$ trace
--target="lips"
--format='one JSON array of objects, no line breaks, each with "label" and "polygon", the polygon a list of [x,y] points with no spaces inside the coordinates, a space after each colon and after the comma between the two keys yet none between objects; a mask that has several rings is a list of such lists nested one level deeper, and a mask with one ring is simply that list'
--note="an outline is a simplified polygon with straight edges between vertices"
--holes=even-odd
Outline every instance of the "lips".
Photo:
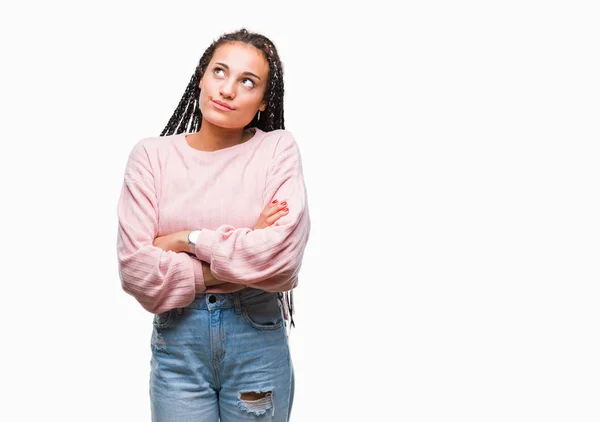
[{"label": "lips", "polygon": [[223,102],[216,100],[212,100],[212,102],[224,108],[231,110],[233,110],[233,108],[227,104]]}]

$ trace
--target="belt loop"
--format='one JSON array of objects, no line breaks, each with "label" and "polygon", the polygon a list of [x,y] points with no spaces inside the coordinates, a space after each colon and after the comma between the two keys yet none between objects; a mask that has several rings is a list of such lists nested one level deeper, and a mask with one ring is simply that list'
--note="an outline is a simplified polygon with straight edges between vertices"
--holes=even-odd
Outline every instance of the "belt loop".
[{"label": "belt loop", "polygon": [[241,306],[240,295],[239,291],[237,292],[233,292],[234,301],[235,309],[235,313],[239,315],[241,314]]}]

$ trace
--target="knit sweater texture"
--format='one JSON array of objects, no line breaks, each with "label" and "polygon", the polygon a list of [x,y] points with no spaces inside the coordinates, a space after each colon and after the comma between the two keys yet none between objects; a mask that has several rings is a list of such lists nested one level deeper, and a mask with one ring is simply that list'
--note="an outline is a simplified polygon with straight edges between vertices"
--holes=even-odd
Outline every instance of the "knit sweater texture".
[{"label": "knit sweater texture", "polygon": [[[286,292],[296,287],[311,224],[299,147],[291,133],[282,129],[267,132],[252,127],[253,136],[243,143],[213,151],[204,151],[191,147],[186,138],[187,133],[142,139],[132,148],[125,168],[123,184],[117,206],[118,222],[117,246],[118,270],[123,290],[134,297],[147,311],[155,314],[191,304],[197,293],[229,293],[250,287],[272,292]],[[152,245],[155,238],[181,231],[197,229],[201,229],[194,253],[167,251]],[[253,230],[261,213],[274,199],[287,202],[289,212],[268,228]],[[226,283],[207,287],[204,282],[201,260],[209,263],[212,275]]]}]

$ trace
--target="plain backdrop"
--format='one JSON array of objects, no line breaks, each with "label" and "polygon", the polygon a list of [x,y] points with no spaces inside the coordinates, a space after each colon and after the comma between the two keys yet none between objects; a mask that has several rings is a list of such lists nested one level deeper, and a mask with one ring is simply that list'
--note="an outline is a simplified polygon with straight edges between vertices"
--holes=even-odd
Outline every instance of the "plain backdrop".
[{"label": "plain backdrop", "polygon": [[278,2],[31,1],[1,5],[1,123],[2,242],[1,421],[150,421],[148,389],[152,316],[121,289],[116,260],[117,203],[128,153],[140,138],[159,135],[178,103],[203,51],[221,34],[244,27],[271,37],[284,63],[286,129],[295,134],[302,156],[313,227],[295,296],[297,326],[289,335],[297,381],[292,421],[512,421],[600,421],[599,199],[600,17],[594,1],[461,1]]}]

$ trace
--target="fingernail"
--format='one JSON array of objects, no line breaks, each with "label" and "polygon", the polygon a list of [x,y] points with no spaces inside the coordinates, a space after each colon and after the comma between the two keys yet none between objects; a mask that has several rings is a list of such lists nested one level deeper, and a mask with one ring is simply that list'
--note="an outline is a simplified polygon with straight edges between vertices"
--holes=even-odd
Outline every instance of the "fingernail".
[{"label": "fingernail", "polygon": [[285,201],[280,204],[284,206],[287,205],[287,202]]},{"label": "fingernail", "polygon": [[288,208],[283,208],[285,209],[282,211],[287,212],[290,210]]},{"label": "fingernail", "polygon": [[272,203],[274,204],[278,202],[278,200],[274,200]]}]

